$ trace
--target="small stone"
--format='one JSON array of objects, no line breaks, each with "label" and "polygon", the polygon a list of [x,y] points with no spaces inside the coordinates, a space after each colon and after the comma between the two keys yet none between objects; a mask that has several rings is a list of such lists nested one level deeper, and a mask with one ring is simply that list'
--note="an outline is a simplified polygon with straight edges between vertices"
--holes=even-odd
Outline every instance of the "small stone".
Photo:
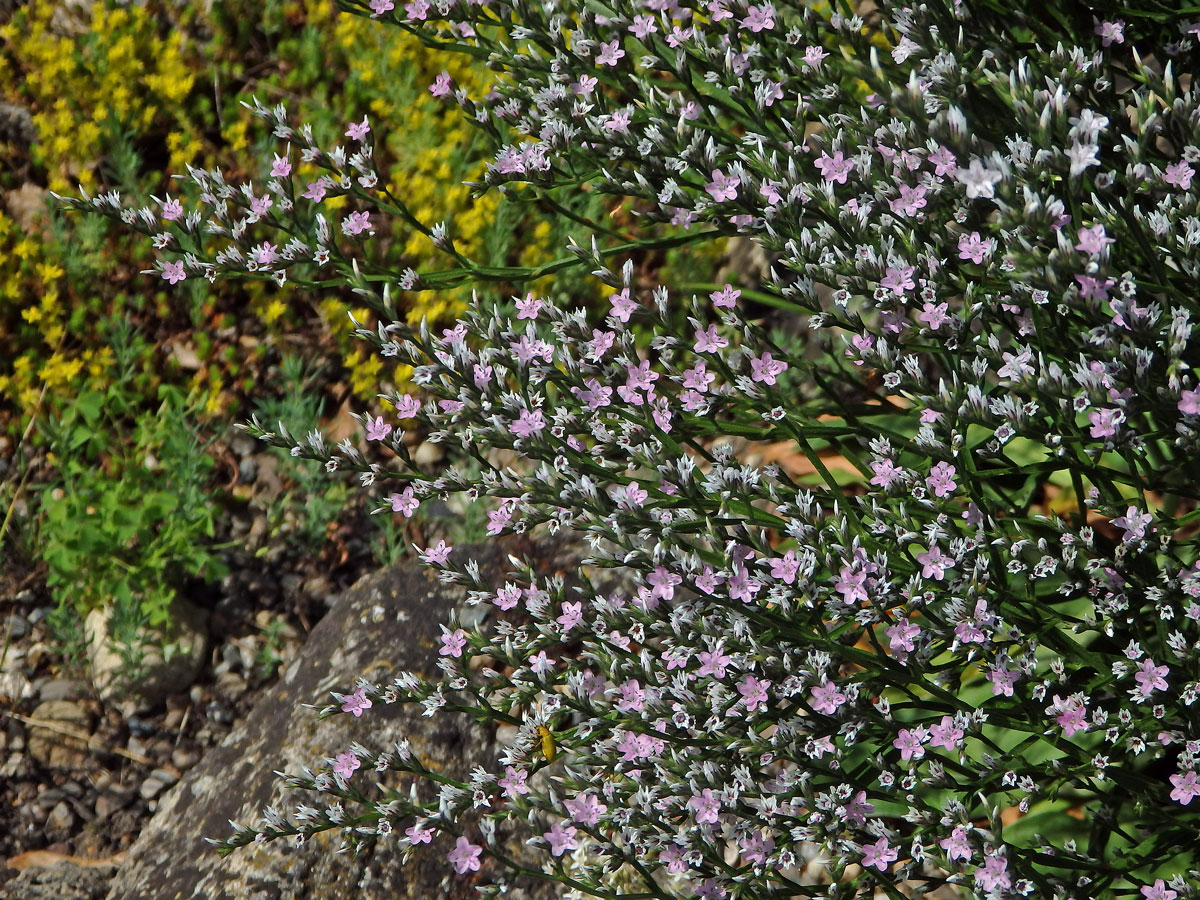
[{"label": "small stone", "polygon": [[178,781],[178,777],[166,769],[154,769],[142,784],[138,792],[141,797],[148,801],[158,797],[163,791],[172,786]]},{"label": "small stone", "polygon": [[136,794],[135,790],[131,788],[113,787],[104,791],[96,800],[94,806],[96,818],[102,821],[107,819],[114,813],[126,807],[133,799]]},{"label": "small stone", "polygon": [[182,771],[192,768],[201,758],[200,753],[194,750],[183,748],[176,748],[171,755],[171,761],[174,766]]},{"label": "small stone", "polygon": [[89,658],[93,683],[103,700],[117,702],[127,713],[149,710],[168,695],[186,691],[197,675],[204,661],[204,651],[207,639],[206,612],[181,598],[175,598],[168,611],[169,631],[147,628],[139,636],[143,643],[140,661],[135,671],[127,671],[120,654],[109,638],[107,610],[93,610],[86,619],[85,628],[90,637]]},{"label": "small stone", "polygon": [[[82,767],[87,759],[87,742],[49,727],[31,725],[28,743],[30,757],[48,768],[64,769],[76,769]],[[89,736],[92,720],[87,711],[76,702],[65,700],[52,700],[41,703],[33,712],[31,719]]]},{"label": "small stone", "polygon": [[76,823],[76,818],[69,803],[64,800],[54,806],[46,820],[46,827],[48,831],[62,833],[69,833]]},{"label": "small stone", "polygon": [[62,700],[76,700],[81,698],[86,692],[83,685],[78,681],[71,679],[56,678],[47,680],[38,686],[38,694],[41,700],[45,701]]},{"label": "small stone", "polygon": [[255,481],[257,474],[257,465],[253,457],[248,457],[239,462],[239,481],[243,484],[251,484]]},{"label": "small stone", "polygon": [[20,640],[26,637],[31,631],[31,625],[24,617],[14,614],[5,618],[3,626],[0,626],[0,635],[7,635],[9,640]]}]

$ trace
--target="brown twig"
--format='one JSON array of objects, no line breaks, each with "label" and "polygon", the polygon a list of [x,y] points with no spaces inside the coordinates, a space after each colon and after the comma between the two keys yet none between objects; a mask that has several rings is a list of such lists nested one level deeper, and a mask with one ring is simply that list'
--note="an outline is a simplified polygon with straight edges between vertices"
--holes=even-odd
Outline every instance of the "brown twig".
[{"label": "brown twig", "polygon": [[154,766],[155,762],[147,757],[119,748],[107,746],[97,738],[60,723],[25,716],[6,710],[0,710],[5,715],[36,728],[42,728],[83,742],[89,750],[96,752],[112,753],[143,765]]}]

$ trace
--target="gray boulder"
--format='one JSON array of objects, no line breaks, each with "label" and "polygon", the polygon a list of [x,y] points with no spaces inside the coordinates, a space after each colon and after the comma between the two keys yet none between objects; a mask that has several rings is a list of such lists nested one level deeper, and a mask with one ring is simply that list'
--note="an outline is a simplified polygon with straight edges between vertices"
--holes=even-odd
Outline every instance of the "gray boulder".
[{"label": "gray boulder", "polygon": [[[359,676],[385,683],[401,670],[434,675],[439,627],[466,596],[461,588],[443,585],[421,568],[405,567],[374,572],[343,594],[311,633],[299,657],[231,734],[160,799],[157,812],[131,848],[108,894],[108,900],[300,900],[390,900],[470,897],[473,886],[451,872],[442,852],[418,853],[407,866],[387,840],[358,856],[337,852],[342,835],[330,831],[296,848],[287,840],[248,846],[221,860],[203,837],[226,838],[230,833],[228,820],[256,824],[267,805],[290,811],[298,801],[322,807],[324,797],[279,787],[274,771],[300,772],[300,766],[320,767],[322,758],[341,752],[353,741],[381,749],[405,737],[430,768],[463,776],[473,764],[493,759],[493,732],[451,714],[422,718],[419,704],[377,705],[358,719],[343,714],[323,720],[301,704],[327,705],[330,690],[349,691]],[[500,577],[514,545],[503,540],[465,550],[480,563],[486,579]],[[530,891],[521,900],[543,900],[542,894]]]}]

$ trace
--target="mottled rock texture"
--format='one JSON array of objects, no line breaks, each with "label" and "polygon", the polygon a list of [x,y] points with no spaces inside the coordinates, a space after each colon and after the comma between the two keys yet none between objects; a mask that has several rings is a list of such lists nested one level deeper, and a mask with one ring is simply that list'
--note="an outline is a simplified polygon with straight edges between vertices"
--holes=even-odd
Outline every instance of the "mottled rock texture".
[{"label": "mottled rock texture", "polygon": [[[298,771],[347,748],[351,740],[380,749],[403,737],[431,768],[462,775],[475,763],[494,758],[493,733],[451,714],[422,718],[420,705],[376,706],[358,719],[343,714],[322,720],[301,704],[327,705],[330,690],[349,691],[358,676],[385,682],[402,669],[430,675],[434,674],[440,628],[452,608],[462,606],[466,594],[459,588],[441,584],[421,568],[399,567],[371,574],[341,596],[313,631],[300,655],[242,723],[162,798],[157,813],[131,849],[108,894],[108,900],[386,900],[473,897],[470,880],[453,875],[444,859],[449,843],[404,865],[387,841],[357,857],[335,853],[341,836],[331,831],[297,848],[285,841],[249,846],[222,860],[202,838],[229,836],[228,820],[255,824],[267,804],[285,810],[300,801],[323,806],[316,795],[282,789],[272,771]],[[463,549],[464,557],[478,559],[486,579],[503,576],[507,554],[520,550],[536,561],[539,551],[548,569],[574,571],[561,549],[555,559],[531,546],[500,541]],[[369,785],[377,775],[364,769],[356,775]],[[529,892],[521,900],[538,900],[540,895]]]}]

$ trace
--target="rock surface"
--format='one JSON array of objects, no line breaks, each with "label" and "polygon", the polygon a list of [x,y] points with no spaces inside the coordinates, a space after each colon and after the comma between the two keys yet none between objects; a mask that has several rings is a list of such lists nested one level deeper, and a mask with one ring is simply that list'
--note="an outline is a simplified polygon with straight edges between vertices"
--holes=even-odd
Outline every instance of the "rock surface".
[{"label": "rock surface", "polygon": [[103,900],[109,883],[115,870],[115,865],[78,865],[68,861],[61,861],[52,865],[31,867],[25,870],[15,878],[0,885],[0,895],[7,900]]},{"label": "rock surface", "polygon": [[[312,632],[301,654],[240,725],[159,799],[158,811],[130,850],[109,892],[108,900],[300,900],[397,900],[435,896],[455,900],[474,895],[470,881],[453,875],[441,851],[419,854],[406,866],[386,843],[357,857],[336,853],[341,836],[330,831],[297,848],[286,841],[244,847],[222,861],[203,837],[227,838],[230,820],[255,824],[266,805],[289,810],[298,802],[325,805],[319,796],[282,788],[273,772],[317,766],[355,741],[379,748],[406,737],[431,768],[463,775],[471,765],[489,758],[493,736],[481,727],[454,716],[422,717],[419,705],[376,706],[358,719],[343,714],[322,720],[301,704],[326,705],[330,690],[349,691],[359,676],[382,682],[401,669],[432,675],[436,670],[438,625],[465,599],[462,589],[441,584],[421,568],[387,569],[367,576],[339,598]],[[479,561],[485,578],[498,578],[514,545],[497,541],[463,551]],[[531,892],[521,900],[542,900]]]}]

